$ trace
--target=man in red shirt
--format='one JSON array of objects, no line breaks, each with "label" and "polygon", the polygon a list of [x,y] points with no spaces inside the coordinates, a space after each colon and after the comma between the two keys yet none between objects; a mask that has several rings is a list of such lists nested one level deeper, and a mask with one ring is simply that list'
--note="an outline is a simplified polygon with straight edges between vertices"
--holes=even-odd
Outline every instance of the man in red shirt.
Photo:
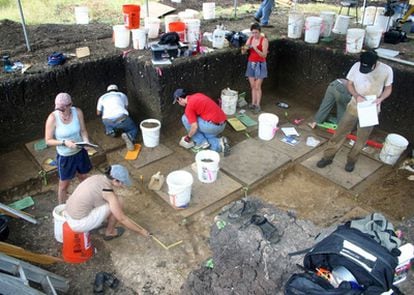
[{"label": "man in red shirt", "polygon": [[188,133],[184,140],[188,142],[194,141],[197,147],[206,149],[209,148],[217,152],[223,152],[224,156],[228,156],[230,153],[230,146],[227,138],[223,136],[220,138],[216,137],[225,129],[227,117],[219,106],[209,97],[201,93],[196,93],[188,96],[184,89],[178,89],[174,92],[173,99],[173,104],[177,103],[185,108],[185,111],[182,117],[182,122]]}]

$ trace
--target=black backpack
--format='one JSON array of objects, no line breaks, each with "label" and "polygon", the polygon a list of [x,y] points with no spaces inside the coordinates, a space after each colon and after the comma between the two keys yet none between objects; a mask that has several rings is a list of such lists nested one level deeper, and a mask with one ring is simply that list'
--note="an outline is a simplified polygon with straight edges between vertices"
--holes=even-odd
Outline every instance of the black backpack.
[{"label": "black backpack", "polygon": [[248,36],[242,32],[237,32],[233,31],[228,33],[225,35],[226,40],[228,40],[231,45],[232,46],[238,48],[242,47],[247,42],[248,38]]},{"label": "black backpack", "polygon": [[[349,226],[350,222],[346,225],[338,226],[336,230],[316,244],[306,253],[303,263],[306,273],[298,274],[294,274],[285,285],[285,294],[289,295],[310,294],[356,294],[377,295],[392,289],[396,291],[398,290],[393,284],[395,269],[398,264],[398,258],[369,235]],[[345,280],[336,288],[326,279],[315,274],[317,269],[324,269],[330,272],[340,267],[343,267],[350,272],[357,282],[350,284]]]},{"label": "black backpack", "polygon": [[177,32],[168,32],[168,33],[164,33],[161,37],[159,42],[158,43],[159,45],[163,45],[178,46],[179,44],[180,38]]}]

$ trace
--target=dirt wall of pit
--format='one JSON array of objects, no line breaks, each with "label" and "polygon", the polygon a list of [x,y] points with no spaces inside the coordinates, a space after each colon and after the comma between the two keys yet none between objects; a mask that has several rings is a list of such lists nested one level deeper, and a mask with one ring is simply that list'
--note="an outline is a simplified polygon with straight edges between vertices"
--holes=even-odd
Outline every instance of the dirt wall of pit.
[{"label": "dirt wall of pit", "polygon": [[[243,55],[236,49],[226,49],[206,55],[190,58],[178,58],[169,66],[153,66],[147,54],[143,55],[133,51],[124,59],[118,55],[74,64],[66,65],[44,72],[27,76],[14,76],[8,79],[2,79],[0,83],[0,152],[10,150],[17,144],[22,144],[43,137],[45,120],[54,107],[54,98],[58,92],[67,92],[71,94],[75,105],[82,109],[88,121],[96,118],[95,110],[97,98],[104,93],[108,84],[115,83],[129,96],[131,113],[137,122],[150,117],[162,120],[164,128],[178,124],[183,110],[178,106],[171,104],[172,94],[176,88],[184,88],[191,92],[203,92],[218,100],[221,90],[227,87],[243,92],[250,89],[244,74],[247,56]],[[316,111],[329,82],[339,77],[344,77],[351,66],[358,59],[358,55],[351,56],[319,45],[310,45],[290,40],[275,40],[270,43],[270,51],[268,59],[269,78],[264,81],[264,90],[286,94],[293,93]],[[411,129],[414,106],[414,69],[407,66],[386,62],[393,67],[395,76],[392,96],[383,104],[380,116],[381,129],[403,135],[410,141],[414,142],[414,134]]]}]

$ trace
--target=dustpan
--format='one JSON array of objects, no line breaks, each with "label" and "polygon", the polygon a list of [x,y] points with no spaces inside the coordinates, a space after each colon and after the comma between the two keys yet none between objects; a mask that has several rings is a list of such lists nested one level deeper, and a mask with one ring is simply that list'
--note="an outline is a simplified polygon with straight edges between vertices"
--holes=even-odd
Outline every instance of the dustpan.
[{"label": "dustpan", "polygon": [[157,173],[152,176],[148,185],[148,189],[157,191],[161,189],[162,185],[163,185],[165,180],[164,175],[161,175],[159,170]]}]

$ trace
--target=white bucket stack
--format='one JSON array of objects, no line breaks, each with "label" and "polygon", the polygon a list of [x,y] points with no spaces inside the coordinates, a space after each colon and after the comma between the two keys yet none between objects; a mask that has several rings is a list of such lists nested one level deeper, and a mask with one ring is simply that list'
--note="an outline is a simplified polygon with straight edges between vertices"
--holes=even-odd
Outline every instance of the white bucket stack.
[{"label": "white bucket stack", "polygon": [[198,19],[185,19],[184,22],[186,25],[186,42],[190,43],[194,43],[200,40],[200,20]]},{"label": "white bucket stack", "polygon": [[374,21],[374,26],[381,28],[383,33],[387,32],[388,28],[389,25],[392,25],[388,23],[390,22],[390,17],[382,15],[376,15],[375,22]]},{"label": "white bucket stack", "polygon": [[234,115],[236,112],[237,103],[238,99],[238,92],[229,88],[227,88],[222,90],[221,95],[221,107],[223,111],[226,115]]},{"label": "white bucket stack", "polygon": [[144,146],[151,148],[155,147],[159,145],[160,131],[161,127],[161,123],[159,120],[153,119],[149,119],[145,120],[140,123],[140,127],[142,134]]},{"label": "white bucket stack", "polygon": [[294,39],[298,39],[301,38],[304,24],[304,17],[302,13],[297,11],[294,11],[289,14],[288,19],[288,38]]},{"label": "white bucket stack", "polygon": [[53,211],[54,225],[54,235],[57,242],[63,243],[63,225],[65,221],[66,223],[66,219],[64,216],[64,211],[66,206],[65,204],[61,204],[61,205],[56,206]]},{"label": "white bucket stack", "polygon": [[360,53],[362,50],[364,39],[365,34],[365,30],[364,29],[352,28],[353,29],[348,29],[346,37],[346,52],[351,53]]},{"label": "white bucket stack", "polygon": [[312,17],[307,17],[305,23],[305,37],[304,41],[313,44],[318,43],[321,30],[322,22],[322,18],[320,17],[316,17],[310,16]]},{"label": "white bucket stack", "polygon": [[196,160],[198,177],[199,181],[205,183],[212,183],[216,181],[219,169],[220,156],[217,152],[210,150],[204,150],[197,153],[195,159]]},{"label": "white bucket stack", "polygon": [[260,139],[268,141],[272,139],[273,139],[277,129],[277,125],[279,121],[279,119],[277,115],[270,113],[261,113],[258,118],[259,124],[258,131],[258,135]]},{"label": "white bucket stack", "polygon": [[159,34],[160,26],[160,19],[159,19],[155,17],[146,17],[144,20],[145,28],[148,32],[148,37],[149,39],[153,39],[158,38]]},{"label": "white bucket stack", "polygon": [[380,27],[372,26],[367,26],[366,28],[365,45],[370,48],[377,48],[379,47],[382,35],[382,30]]},{"label": "white bucket stack", "polygon": [[89,24],[89,12],[88,7],[82,6],[78,6],[80,7],[75,7],[75,14],[76,24]]},{"label": "white bucket stack", "polygon": [[336,34],[345,35],[347,32],[349,25],[351,17],[349,16],[341,15],[337,15],[334,27],[332,30],[332,32]]},{"label": "white bucket stack", "polygon": [[182,170],[177,170],[172,172],[167,176],[166,180],[168,187],[168,192],[170,200],[171,205],[177,208],[187,208],[189,204],[191,197],[191,191],[193,182],[193,178],[190,172]]},{"label": "white bucket stack", "polygon": [[334,23],[335,19],[335,12],[329,11],[323,11],[320,13],[320,17],[321,17],[323,21],[322,25],[322,29],[321,36],[325,38],[328,37],[330,37]]},{"label": "white bucket stack", "polygon": [[113,36],[115,47],[120,48],[126,48],[129,46],[130,42],[130,30],[128,29],[123,25],[116,25],[114,26],[113,27]]},{"label": "white bucket stack", "polygon": [[408,140],[402,136],[394,133],[390,133],[386,138],[385,143],[382,148],[379,156],[382,162],[383,162],[390,165],[394,165],[398,160],[401,154],[404,152],[408,145]]},{"label": "white bucket stack", "polygon": [[206,20],[215,19],[215,2],[206,2],[202,4],[203,17],[205,21]]},{"label": "white bucket stack", "polygon": [[[367,6],[369,7],[365,7],[365,14],[363,19],[363,23],[362,24],[366,26],[367,25],[374,25],[375,18],[377,9],[375,6]],[[364,7],[361,8],[362,12],[361,15],[363,15],[364,11]]]},{"label": "white bucket stack", "polygon": [[172,14],[174,15],[168,15],[164,17],[165,32],[167,33],[170,32],[169,27],[169,23],[176,22],[180,20],[179,16],[176,14]]},{"label": "white bucket stack", "polygon": [[131,30],[132,34],[133,48],[136,49],[142,50],[145,49],[146,43],[146,33],[145,29],[141,28],[139,29],[133,29]]}]

